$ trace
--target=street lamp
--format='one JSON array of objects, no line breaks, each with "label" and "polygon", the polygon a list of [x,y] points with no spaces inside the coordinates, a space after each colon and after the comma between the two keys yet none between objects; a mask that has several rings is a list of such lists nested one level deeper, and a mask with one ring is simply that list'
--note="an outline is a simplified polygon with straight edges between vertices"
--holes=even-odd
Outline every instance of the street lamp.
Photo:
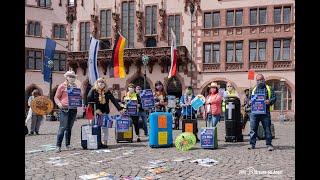
[{"label": "street lamp", "polygon": [[192,20],[193,14],[195,10],[195,7],[194,2],[190,2],[189,9],[190,7],[190,31],[191,37],[190,41],[191,39],[190,55],[190,75],[191,73],[190,80],[190,86],[192,86],[192,56],[193,42],[192,29],[193,31],[192,26]]},{"label": "street lamp", "polygon": [[283,105],[284,101],[283,103],[284,89],[286,80],[285,79],[281,79],[280,81],[281,93],[281,104],[280,115],[279,119],[280,117],[280,122],[283,123],[285,118],[284,116],[283,109],[284,103]]},{"label": "street lamp", "polygon": [[[52,91],[51,93],[52,89],[52,71],[54,64],[53,60],[52,60],[48,58],[49,59],[47,67],[48,66],[50,69],[50,76],[49,91],[49,97],[51,100],[52,96]],[[53,117],[52,116],[52,111],[51,114],[49,121],[51,121]]]},{"label": "street lamp", "polygon": [[149,61],[150,60],[148,56],[143,54],[142,57],[142,62],[144,66],[144,91],[146,88],[146,67]]}]

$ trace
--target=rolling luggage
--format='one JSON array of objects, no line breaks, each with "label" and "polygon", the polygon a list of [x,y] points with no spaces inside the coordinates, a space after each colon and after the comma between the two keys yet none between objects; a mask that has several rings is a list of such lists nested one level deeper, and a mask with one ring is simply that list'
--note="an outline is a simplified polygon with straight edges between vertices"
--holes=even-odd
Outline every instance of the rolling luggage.
[{"label": "rolling luggage", "polygon": [[200,135],[200,142],[201,148],[208,149],[217,149],[218,147],[217,131],[217,127],[207,127],[207,119],[206,121],[206,126],[205,128],[201,128]]},{"label": "rolling luggage", "polygon": [[172,118],[172,114],[167,112],[154,112],[150,114],[149,119],[150,123],[149,140],[149,145],[151,148],[166,147],[172,147],[173,145],[173,140],[172,131],[173,133],[172,127],[172,123],[173,119]]},{"label": "rolling luggage", "polygon": [[226,108],[225,109],[225,128],[226,132],[225,139],[226,142],[243,142],[242,127],[242,123],[240,109],[240,99],[235,97],[228,97],[227,99],[226,97],[225,104]]},{"label": "rolling luggage", "polygon": [[116,117],[115,130],[115,135],[116,141],[117,143],[124,142],[128,142],[132,143],[133,141],[133,124],[131,119],[127,114],[125,115],[118,116]]},{"label": "rolling luggage", "polygon": [[[198,127],[196,126],[198,126],[197,121],[197,117],[194,118],[196,119],[192,119],[192,108],[190,105],[191,111],[191,113],[189,117],[187,114],[186,119],[182,119],[182,132],[188,132],[193,133],[197,138],[197,131]],[[189,106],[185,107],[183,107],[187,109],[188,107]],[[196,114],[195,115],[196,117]]]},{"label": "rolling luggage", "polygon": [[[257,132],[257,136],[259,140],[264,140],[265,138],[265,133],[263,127],[261,123],[260,122],[258,128]],[[272,139],[276,138],[275,137],[275,131],[274,124],[271,124],[271,128],[270,126],[271,129]]]},{"label": "rolling luggage", "polygon": [[101,126],[98,126],[97,123],[97,119],[95,111],[96,111],[96,105],[94,102],[94,119],[92,125],[90,124],[82,125],[81,128],[81,145],[83,149],[98,149],[102,147],[101,136]]}]

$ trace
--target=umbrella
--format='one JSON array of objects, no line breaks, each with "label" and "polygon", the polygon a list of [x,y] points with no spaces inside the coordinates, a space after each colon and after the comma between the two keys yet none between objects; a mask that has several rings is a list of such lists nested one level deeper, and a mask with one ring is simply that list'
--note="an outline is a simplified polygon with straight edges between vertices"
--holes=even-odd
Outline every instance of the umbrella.
[{"label": "umbrella", "polygon": [[175,145],[178,150],[185,151],[190,150],[196,143],[196,138],[194,134],[189,132],[185,132],[181,134],[176,138],[175,143]]}]

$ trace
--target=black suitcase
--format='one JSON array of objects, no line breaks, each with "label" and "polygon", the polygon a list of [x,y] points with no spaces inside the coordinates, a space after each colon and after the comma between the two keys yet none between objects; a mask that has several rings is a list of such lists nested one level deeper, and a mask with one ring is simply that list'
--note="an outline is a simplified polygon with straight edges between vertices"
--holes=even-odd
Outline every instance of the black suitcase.
[{"label": "black suitcase", "polygon": [[[187,113],[186,119],[182,119],[182,132],[188,132],[193,133],[197,138],[197,129],[198,131],[197,122],[197,118],[195,113],[195,119],[193,119],[192,114],[192,106],[190,106],[191,110],[191,113],[189,117]],[[184,108],[188,109],[188,105],[187,107],[182,107]]]},{"label": "black suitcase", "polygon": [[[117,143],[126,142],[132,143],[133,141],[133,125],[132,121],[128,115],[127,116],[129,120],[129,131],[123,132],[119,132],[117,128],[118,126],[118,124],[120,120],[116,120],[115,129],[115,135],[116,141]],[[121,117],[123,117],[122,115]]]},{"label": "black suitcase", "polygon": [[96,109],[96,105],[94,102],[94,118],[92,126],[91,124],[82,125],[81,128],[81,145],[83,149],[87,149],[88,147],[88,134],[83,134],[85,133],[90,130],[92,135],[97,135],[97,139],[98,149],[102,147],[101,134],[101,126],[98,126],[97,123]]}]

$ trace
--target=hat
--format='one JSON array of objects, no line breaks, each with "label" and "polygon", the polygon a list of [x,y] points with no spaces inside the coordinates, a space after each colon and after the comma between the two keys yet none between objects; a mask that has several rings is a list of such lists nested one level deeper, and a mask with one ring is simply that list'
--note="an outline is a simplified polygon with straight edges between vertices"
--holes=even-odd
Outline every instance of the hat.
[{"label": "hat", "polygon": [[77,76],[74,71],[70,70],[68,71],[64,74],[65,79],[67,76],[72,76],[77,77]]},{"label": "hat", "polygon": [[135,88],[135,85],[132,83],[131,83],[127,86],[130,87]]},{"label": "hat", "polygon": [[209,85],[209,88],[214,87],[218,87],[217,83],[213,82]]}]

